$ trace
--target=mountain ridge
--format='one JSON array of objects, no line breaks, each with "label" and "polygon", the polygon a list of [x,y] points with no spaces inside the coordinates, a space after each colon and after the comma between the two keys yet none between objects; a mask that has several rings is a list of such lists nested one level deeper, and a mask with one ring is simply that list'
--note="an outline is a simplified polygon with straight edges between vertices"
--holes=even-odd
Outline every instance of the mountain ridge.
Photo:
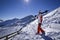
[{"label": "mountain ridge", "polygon": [[29,23],[34,20],[35,20],[33,15],[29,15],[21,19],[15,18],[10,20],[6,20],[6,21],[0,23],[0,27],[4,26],[8,27],[6,26],[12,26],[16,25],[14,26],[20,25],[24,25]]}]

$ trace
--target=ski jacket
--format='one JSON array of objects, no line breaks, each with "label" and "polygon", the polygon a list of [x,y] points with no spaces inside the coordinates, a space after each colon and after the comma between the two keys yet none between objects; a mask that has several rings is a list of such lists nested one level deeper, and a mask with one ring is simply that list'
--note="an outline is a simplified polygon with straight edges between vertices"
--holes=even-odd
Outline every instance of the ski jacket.
[{"label": "ski jacket", "polygon": [[41,15],[43,14],[38,14],[37,18],[38,16],[38,23],[42,23],[43,16]]}]

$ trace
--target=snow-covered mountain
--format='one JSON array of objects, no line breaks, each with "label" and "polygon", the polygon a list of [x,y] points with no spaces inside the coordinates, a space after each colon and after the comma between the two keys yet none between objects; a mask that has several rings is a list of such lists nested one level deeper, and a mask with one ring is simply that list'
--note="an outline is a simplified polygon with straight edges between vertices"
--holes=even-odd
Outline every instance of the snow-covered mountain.
[{"label": "snow-covered mountain", "polygon": [[0,23],[0,27],[7,27],[16,26],[21,25],[19,26],[24,26],[34,20],[34,16],[32,15],[28,15],[30,16],[27,16],[21,19],[15,18],[10,20],[6,20],[6,21]]},{"label": "snow-covered mountain", "polygon": [[[60,40],[60,7],[50,12],[50,13],[48,13],[47,15],[43,16],[43,23],[42,23],[42,27],[45,30],[45,35],[36,35],[36,32],[37,32],[37,26],[38,26],[38,19],[34,20],[31,22],[31,21],[26,21],[27,19],[30,20],[31,19],[26,17],[22,19],[20,19],[20,21],[23,20],[21,23],[23,24],[28,24],[24,28],[20,26],[20,27],[18,26],[18,27],[14,27],[10,29],[11,30],[13,29],[15,31],[21,28],[20,27],[23,29],[21,30],[20,34],[12,38],[12,40]],[[4,33],[2,32],[2,33],[0,33],[1,34],[3,33],[3,34],[5,33],[6,34],[6,32],[4,32]],[[9,30],[10,27],[6,29]],[[33,18],[31,17],[32,19],[34,19],[34,17]],[[7,31],[7,32],[10,32],[10,31]],[[26,20],[25,18],[27,18]],[[26,22],[28,22],[26,23]],[[19,22],[18,22],[19,23]],[[14,29],[13,29],[14,28]],[[1,36],[2,36],[2,35]]]},{"label": "snow-covered mountain", "polygon": [[43,24],[47,25],[46,24],[51,26],[51,24],[60,24],[60,7],[56,9],[44,16],[43,19],[43,21],[44,19]]},{"label": "snow-covered mountain", "polygon": [[46,23],[50,22],[48,23],[60,23],[60,7],[58,8],[44,16],[44,22]]},{"label": "snow-covered mountain", "polygon": [[15,18],[10,20],[6,20],[6,21],[0,23],[0,37],[5,36],[3,35],[8,35],[9,34],[17,31],[24,27],[31,22],[35,20],[35,17],[32,15],[28,15],[30,16],[27,16],[21,19]]},{"label": "snow-covered mountain", "polygon": [[4,21],[0,19],[0,22],[2,22]]},{"label": "snow-covered mountain", "polygon": [[[59,24],[60,20],[59,17],[60,19],[60,7],[52,11],[43,17],[43,20],[42,27],[45,31],[46,34],[43,36],[39,35],[35,35],[37,31],[38,21],[38,19],[36,19],[36,20],[32,22],[24,28],[23,28],[21,33],[19,34],[21,35],[18,35],[12,39],[15,40],[60,40],[60,22]],[[20,38],[20,36],[21,36],[21,37]]]}]

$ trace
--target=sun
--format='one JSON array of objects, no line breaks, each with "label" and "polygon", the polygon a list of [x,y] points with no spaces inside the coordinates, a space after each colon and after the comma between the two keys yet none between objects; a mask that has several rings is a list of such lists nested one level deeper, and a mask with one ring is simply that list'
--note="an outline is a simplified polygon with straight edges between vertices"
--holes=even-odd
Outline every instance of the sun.
[{"label": "sun", "polygon": [[27,3],[30,1],[28,0],[23,0]]}]

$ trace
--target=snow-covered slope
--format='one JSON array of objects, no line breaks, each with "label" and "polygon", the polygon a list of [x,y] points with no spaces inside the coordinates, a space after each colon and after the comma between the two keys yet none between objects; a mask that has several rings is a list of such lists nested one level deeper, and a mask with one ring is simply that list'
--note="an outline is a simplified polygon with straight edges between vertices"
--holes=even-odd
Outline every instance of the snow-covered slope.
[{"label": "snow-covered slope", "polygon": [[[36,35],[38,23],[38,19],[34,20],[35,21],[28,23],[30,24],[25,25],[27,26],[25,27],[21,30],[20,34],[12,38],[12,40],[60,40],[60,22],[59,24],[60,20],[60,7],[56,9],[44,16],[43,19],[42,27],[45,31],[45,35]],[[26,19],[25,20],[26,22]]]},{"label": "snow-covered slope", "polygon": [[60,23],[60,7],[58,8],[44,16],[44,22],[46,23],[50,22],[48,23]]},{"label": "snow-covered slope", "polygon": [[5,36],[3,35],[7,35],[11,33],[15,32],[24,27],[31,22],[35,20],[33,15],[30,15],[25,17],[21,19],[19,19],[15,18],[11,20],[7,20],[3,22],[0,23],[0,37]]},{"label": "snow-covered slope", "polygon": [[26,27],[21,30],[22,32],[18,35],[14,37],[13,36],[13,40],[60,40],[60,22],[59,24],[60,20],[59,17],[60,19],[60,7],[56,9],[49,13],[43,17],[44,21],[43,19],[42,27],[45,31],[46,34],[43,36],[39,35],[35,35],[37,31],[38,21],[39,20],[36,20],[27,25]]}]

